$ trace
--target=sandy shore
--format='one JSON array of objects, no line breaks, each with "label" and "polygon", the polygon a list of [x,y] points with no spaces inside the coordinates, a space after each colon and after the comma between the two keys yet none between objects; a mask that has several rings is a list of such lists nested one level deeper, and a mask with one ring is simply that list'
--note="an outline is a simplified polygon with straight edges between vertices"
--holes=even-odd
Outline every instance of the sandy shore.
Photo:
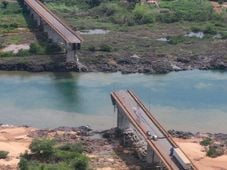
[{"label": "sandy shore", "polygon": [[[9,155],[7,159],[1,159],[0,162],[0,169],[3,170],[16,170],[19,159],[20,154],[25,152],[25,150],[28,150],[28,147],[32,140],[33,139],[27,136],[30,132],[35,131],[35,129],[33,128],[6,126],[1,126],[0,129],[0,150],[8,151]],[[217,158],[211,158],[207,157],[203,147],[199,144],[200,139],[196,138],[190,139],[183,139],[175,138],[176,141],[179,145],[184,151],[191,159],[199,169],[204,170],[227,170],[227,155],[221,156]]]},{"label": "sandy shore", "polygon": [[175,138],[175,140],[178,144],[188,156],[194,163],[198,168],[200,170],[227,170],[227,155],[225,155],[215,158],[210,158],[206,156],[206,153],[203,147],[199,143],[201,139],[196,138],[192,139],[181,139]]},{"label": "sandy shore", "polygon": [[0,169],[15,170],[19,161],[19,158],[20,154],[25,152],[25,150],[28,150],[28,147],[32,140],[32,139],[27,136],[29,132],[33,131],[35,129],[31,128],[20,127],[16,127],[8,126],[10,127],[4,126],[2,127],[0,127],[0,150],[7,151],[9,152],[8,158],[6,159],[0,159]]}]

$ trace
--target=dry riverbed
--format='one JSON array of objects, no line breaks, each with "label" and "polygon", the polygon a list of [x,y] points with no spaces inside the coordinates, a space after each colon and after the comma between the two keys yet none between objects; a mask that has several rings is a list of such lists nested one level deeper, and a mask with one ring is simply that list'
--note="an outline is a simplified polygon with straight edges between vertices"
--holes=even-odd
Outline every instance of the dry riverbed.
[{"label": "dry riverbed", "polygon": [[[116,170],[143,169],[147,169],[148,166],[143,162],[140,161],[134,149],[129,147],[126,148],[122,146],[118,140],[114,140],[110,135],[108,138],[103,138],[102,135],[103,133],[91,131],[85,127],[75,128],[58,128],[50,130],[40,130],[29,127],[24,127],[8,126],[0,126],[0,150],[4,150],[9,152],[8,158],[0,160],[0,170],[16,170],[19,159],[20,154],[25,152],[28,148],[33,138],[40,137],[50,137],[54,139],[59,142],[81,142],[85,146],[85,150],[86,154],[90,159],[90,168],[100,170]],[[175,138],[176,141],[180,146],[188,155],[201,170],[205,169],[208,170],[223,170],[227,169],[227,154],[216,158],[211,158],[207,157],[203,147],[198,143],[203,139],[199,137],[193,137],[189,139],[185,139]],[[112,134],[111,130],[107,133]]]}]

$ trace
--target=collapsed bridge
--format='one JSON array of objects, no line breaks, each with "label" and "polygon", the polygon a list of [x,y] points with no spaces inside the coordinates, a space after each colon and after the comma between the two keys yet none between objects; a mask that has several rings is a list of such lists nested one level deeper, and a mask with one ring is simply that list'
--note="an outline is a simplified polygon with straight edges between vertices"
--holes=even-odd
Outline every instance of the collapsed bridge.
[{"label": "collapsed bridge", "polygon": [[36,21],[37,25],[43,29],[43,31],[47,33],[49,39],[50,39],[55,43],[59,44],[64,45],[64,46],[66,50],[66,62],[70,63],[74,62],[78,63],[78,58],[76,54],[76,51],[80,49],[81,42],[83,41],[79,34],[75,32],[68,26],[63,22],[54,14],[41,2],[38,0],[24,0],[24,4],[26,8],[30,13],[30,16]]},{"label": "collapsed bridge", "polygon": [[111,93],[111,97],[113,105],[117,107],[117,126],[122,130],[133,129],[136,133],[140,139],[146,141],[147,145],[147,160],[149,163],[156,164],[160,167],[165,168],[169,170],[197,170],[197,169],[191,160],[187,156],[179,147],[175,142],[170,135],[154,117],[147,109],[139,99],[134,93],[128,90],[129,91],[119,91]]}]

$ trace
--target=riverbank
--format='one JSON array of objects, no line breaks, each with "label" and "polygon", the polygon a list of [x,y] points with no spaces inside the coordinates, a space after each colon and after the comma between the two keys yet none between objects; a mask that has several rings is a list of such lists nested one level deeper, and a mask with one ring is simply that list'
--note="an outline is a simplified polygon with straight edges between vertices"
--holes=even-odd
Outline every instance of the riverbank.
[{"label": "riverbank", "polygon": [[80,61],[83,66],[79,69],[76,64],[65,64],[65,55],[57,55],[53,56],[43,55],[39,56],[19,57],[12,57],[0,58],[0,70],[9,71],[18,71],[41,72],[80,72],[115,72],[119,71],[123,73],[138,73],[155,74],[159,74],[168,73],[174,71],[179,71],[196,69],[205,70],[220,70],[227,71],[227,58],[223,55],[218,56],[218,55],[203,56],[201,55],[197,56],[185,57],[177,57],[162,55],[139,56],[135,54],[130,56],[129,54],[122,56],[116,56],[115,54],[111,54],[107,56],[101,53],[94,53],[84,54],[80,53]]},{"label": "riverbank", "polygon": [[[88,127],[70,128],[63,127],[54,129],[37,129],[25,126],[20,127],[14,126],[10,126],[2,125],[0,128],[0,150],[5,150],[9,152],[9,155],[7,159],[0,159],[0,168],[3,170],[16,170],[17,165],[19,161],[19,155],[27,150],[29,145],[34,138],[41,137],[50,137],[55,139],[56,141],[70,143],[74,142],[78,142],[82,143],[85,148],[86,155],[90,158],[89,164],[92,169],[103,170],[119,169],[123,170],[134,169],[144,169],[147,165],[139,160],[134,148],[130,147],[123,147],[120,141],[115,139],[113,135],[113,129],[101,132],[96,131],[92,131]],[[186,139],[178,138],[174,138],[174,139],[184,151],[198,167],[199,169],[216,170],[222,170],[226,169],[227,165],[227,154],[216,158],[210,158],[206,156],[206,152],[204,151],[204,147],[199,144],[202,139],[202,135],[200,136],[194,136]],[[101,137],[104,135],[105,138]]]},{"label": "riverbank", "polygon": [[[226,35],[226,11],[219,15],[215,15],[212,11],[212,5],[208,2],[201,2],[205,5],[199,5],[193,1],[183,1],[180,3],[160,1],[160,10],[151,6],[135,4],[124,1],[108,2],[101,2],[92,6],[87,2],[44,1],[45,5],[67,23],[76,31],[81,32],[84,41],[81,45],[81,49],[77,53],[81,62],[84,67],[80,71],[95,72],[113,72],[120,71],[123,73],[141,73],[154,74],[167,73],[174,71],[197,69],[208,70],[227,70]],[[79,71],[78,67],[72,64],[69,65],[65,63],[65,56],[60,54],[62,51],[54,45],[47,41],[46,35],[31,24],[31,19],[27,17],[23,14],[22,9],[17,2],[13,0],[9,3],[8,7],[0,12],[3,27],[0,30],[0,70],[15,70],[37,72],[51,71],[52,72],[58,72]],[[10,20],[10,18],[18,17],[18,20]],[[127,18],[122,18],[118,16],[124,16]],[[146,22],[142,19],[147,18]],[[207,18],[203,16],[211,16]]]}]

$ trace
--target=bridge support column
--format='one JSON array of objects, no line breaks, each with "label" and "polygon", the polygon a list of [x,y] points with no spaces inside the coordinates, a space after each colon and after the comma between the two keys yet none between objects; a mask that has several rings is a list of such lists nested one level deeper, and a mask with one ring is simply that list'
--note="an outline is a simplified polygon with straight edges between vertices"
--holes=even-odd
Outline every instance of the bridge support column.
[{"label": "bridge support column", "polygon": [[160,159],[148,144],[147,149],[147,155],[146,159],[148,163],[153,164],[160,164],[161,160]]},{"label": "bridge support column", "polygon": [[69,63],[78,63],[78,61],[79,63],[78,58],[76,54],[76,44],[66,43],[66,53],[67,51],[66,56],[66,62]]},{"label": "bridge support column", "polygon": [[127,117],[123,112],[122,110],[118,108],[117,111],[118,109],[117,116],[117,127],[122,130],[124,130],[130,128],[130,123]]},{"label": "bridge support column", "polygon": [[35,21],[36,21],[38,27],[39,25],[40,27],[41,21],[40,15],[39,17],[34,11],[33,13],[32,11],[33,15]]}]

